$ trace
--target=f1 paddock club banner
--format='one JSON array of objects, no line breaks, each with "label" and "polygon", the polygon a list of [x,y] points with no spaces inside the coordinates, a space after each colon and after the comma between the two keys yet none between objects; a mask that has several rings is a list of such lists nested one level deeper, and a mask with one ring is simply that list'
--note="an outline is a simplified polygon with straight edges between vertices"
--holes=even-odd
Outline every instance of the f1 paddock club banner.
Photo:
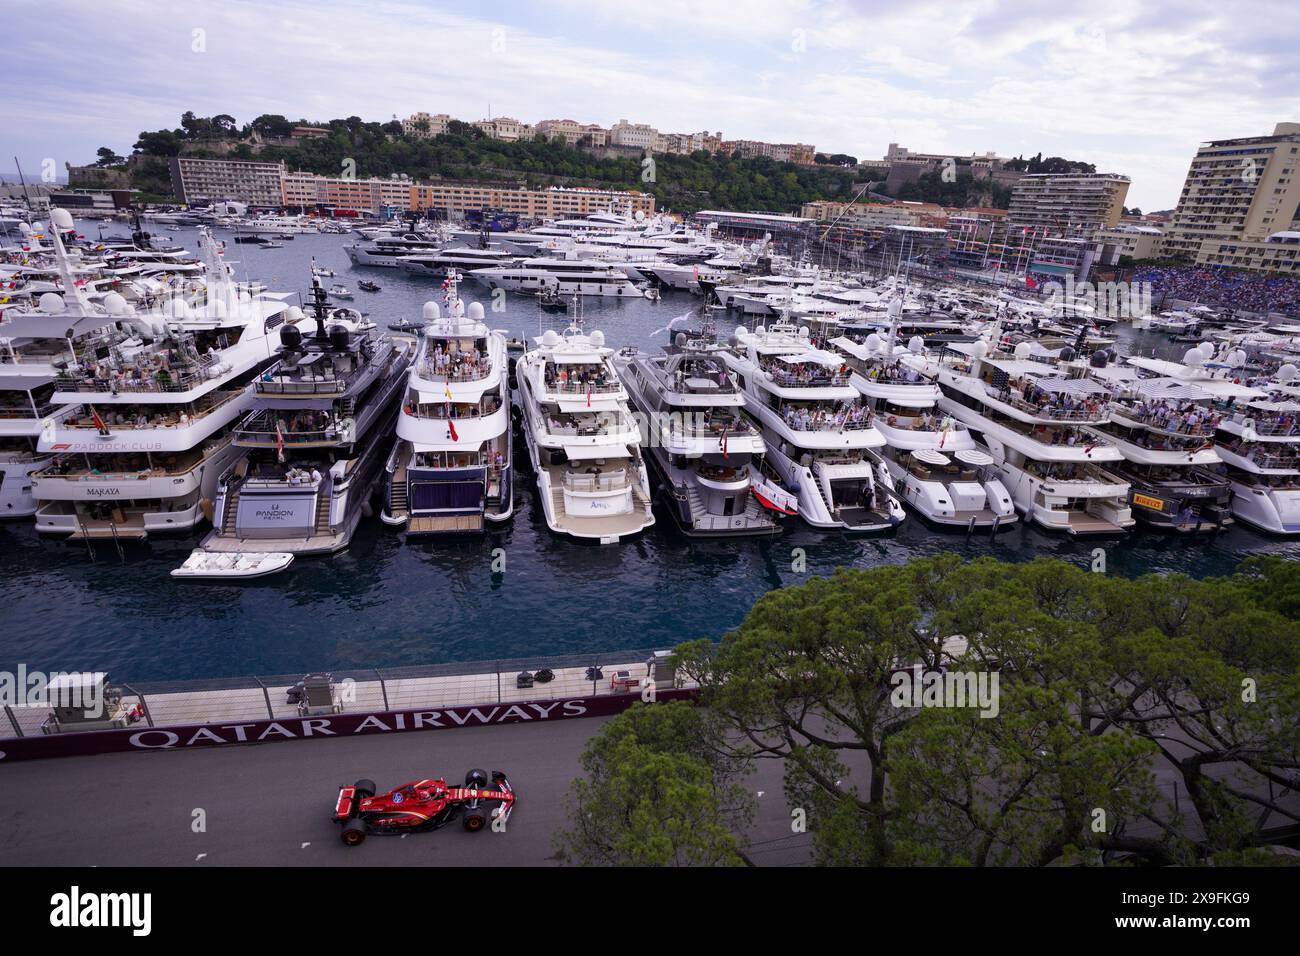
[{"label": "f1 paddock club banner", "polygon": [[[505,724],[521,724],[615,715],[642,699],[634,692],[599,696],[392,711],[382,711],[154,727],[138,726],[125,729],[67,733],[0,739],[0,764],[17,760],[127,752],[180,750],[294,740],[324,739]],[[665,689],[655,694],[658,701],[688,698],[697,692],[692,689]]]}]

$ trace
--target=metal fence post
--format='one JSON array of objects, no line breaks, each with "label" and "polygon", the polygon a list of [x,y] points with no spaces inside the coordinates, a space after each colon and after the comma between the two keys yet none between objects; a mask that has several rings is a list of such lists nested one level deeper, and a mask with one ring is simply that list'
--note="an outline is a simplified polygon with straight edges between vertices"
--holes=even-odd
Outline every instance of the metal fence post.
[{"label": "metal fence post", "polygon": [[23,731],[14,714],[11,706],[7,704],[5,706],[5,711],[14,730],[17,737],[23,737],[24,735]]},{"label": "metal fence post", "polygon": [[379,670],[375,667],[374,672],[380,684],[385,712],[391,709],[386,689],[386,684]]},{"label": "metal fence post", "polygon": [[269,719],[273,720],[275,719],[272,705],[269,694],[269,690],[259,677],[254,676],[254,679],[263,691]]}]

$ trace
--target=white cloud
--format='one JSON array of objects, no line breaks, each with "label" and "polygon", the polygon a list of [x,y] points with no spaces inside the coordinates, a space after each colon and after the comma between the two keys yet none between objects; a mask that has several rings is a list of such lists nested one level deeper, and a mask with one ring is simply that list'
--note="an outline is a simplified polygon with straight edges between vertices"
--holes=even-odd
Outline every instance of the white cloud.
[{"label": "white cloud", "polygon": [[[362,6],[335,0],[281,0],[274,5],[238,0],[195,0],[161,15],[152,0],[65,0],[54,17],[46,0],[11,0],[7,5],[7,89],[0,110],[7,145],[31,162],[48,155],[84,162],[99,144],[128,149],[139,130],[175,126],[182,111],[230,113],[244,121],[264,111],[317,120],[350,115],[382,120],[423,109],[473,120],[492,112],[532,121],[557,115],[608,124],[623,116],[673,131],[721,129],[727,137],[812,142],[827,151],[879,157],[889,141],[926,151],[1034,153],[1081,159],[1134,178],[1130,201],[1149,209],[1172,205],[1195,145],[1202,140],[1268,132],[1276,121],[1300,119],[1294,50],[1300,47],[1300,14],[1292,3],[1260,0],[1242,17],[1209,0],[1171,0],[1138,6],[1127,0],[1100,0],[1072,10],[1053,0],[831,2],[827,0],[664,0],[648,6],[643,0],[552,0],[545,6],[480,8],[470,4],[387,0]],[[206,30],[206,54],[190,49],[194,28]],[[70,52],[69,36],[92,38]]]}]

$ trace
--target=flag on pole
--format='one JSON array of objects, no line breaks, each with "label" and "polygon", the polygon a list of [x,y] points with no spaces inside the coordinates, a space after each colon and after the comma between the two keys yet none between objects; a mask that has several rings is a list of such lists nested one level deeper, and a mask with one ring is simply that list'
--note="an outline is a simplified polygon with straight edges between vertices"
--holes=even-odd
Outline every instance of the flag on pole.
[{"label": "flag on pole", "polygon": [[727,432],[724,428],[721,439],[721,451],[724,458],[729,458],[727,439]]},{"label": "flag on pole", "polygon": [[448,421],[448,428],[450,436],[453,442],[458,442],[458,435],[455,429],[453,419],[449,418]]},{"label": "flag on pole", "polygon": [[592,406],[591,396],[592,398],[591,385],[588,381],[586,392],[586,403],[588,408]]},{"label": "flag on pole", "polygon": [[106,436],[110,433],[108,427],[96,410],[93,405],[90,408],[94,426],[100,434]]},{"label": "flag on pole", "polygon": [[285,459],[284,452],[284,442],[280,423],[277,419],[276,426],[277,454],[277,461],[283,465]]}]

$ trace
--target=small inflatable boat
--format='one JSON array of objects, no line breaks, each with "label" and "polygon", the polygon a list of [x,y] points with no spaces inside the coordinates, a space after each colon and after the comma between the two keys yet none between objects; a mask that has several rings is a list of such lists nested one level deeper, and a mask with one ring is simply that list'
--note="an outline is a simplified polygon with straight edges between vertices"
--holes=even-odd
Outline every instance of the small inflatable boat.
[{"label": "small inflatable boat", "polygon": [[218,579],[246,579],[266,576],[284,570],[293,562],[293,555],[288,553],[278,553],[208,552],[197,548],[182,565],[169,573],[175,578]]}]

